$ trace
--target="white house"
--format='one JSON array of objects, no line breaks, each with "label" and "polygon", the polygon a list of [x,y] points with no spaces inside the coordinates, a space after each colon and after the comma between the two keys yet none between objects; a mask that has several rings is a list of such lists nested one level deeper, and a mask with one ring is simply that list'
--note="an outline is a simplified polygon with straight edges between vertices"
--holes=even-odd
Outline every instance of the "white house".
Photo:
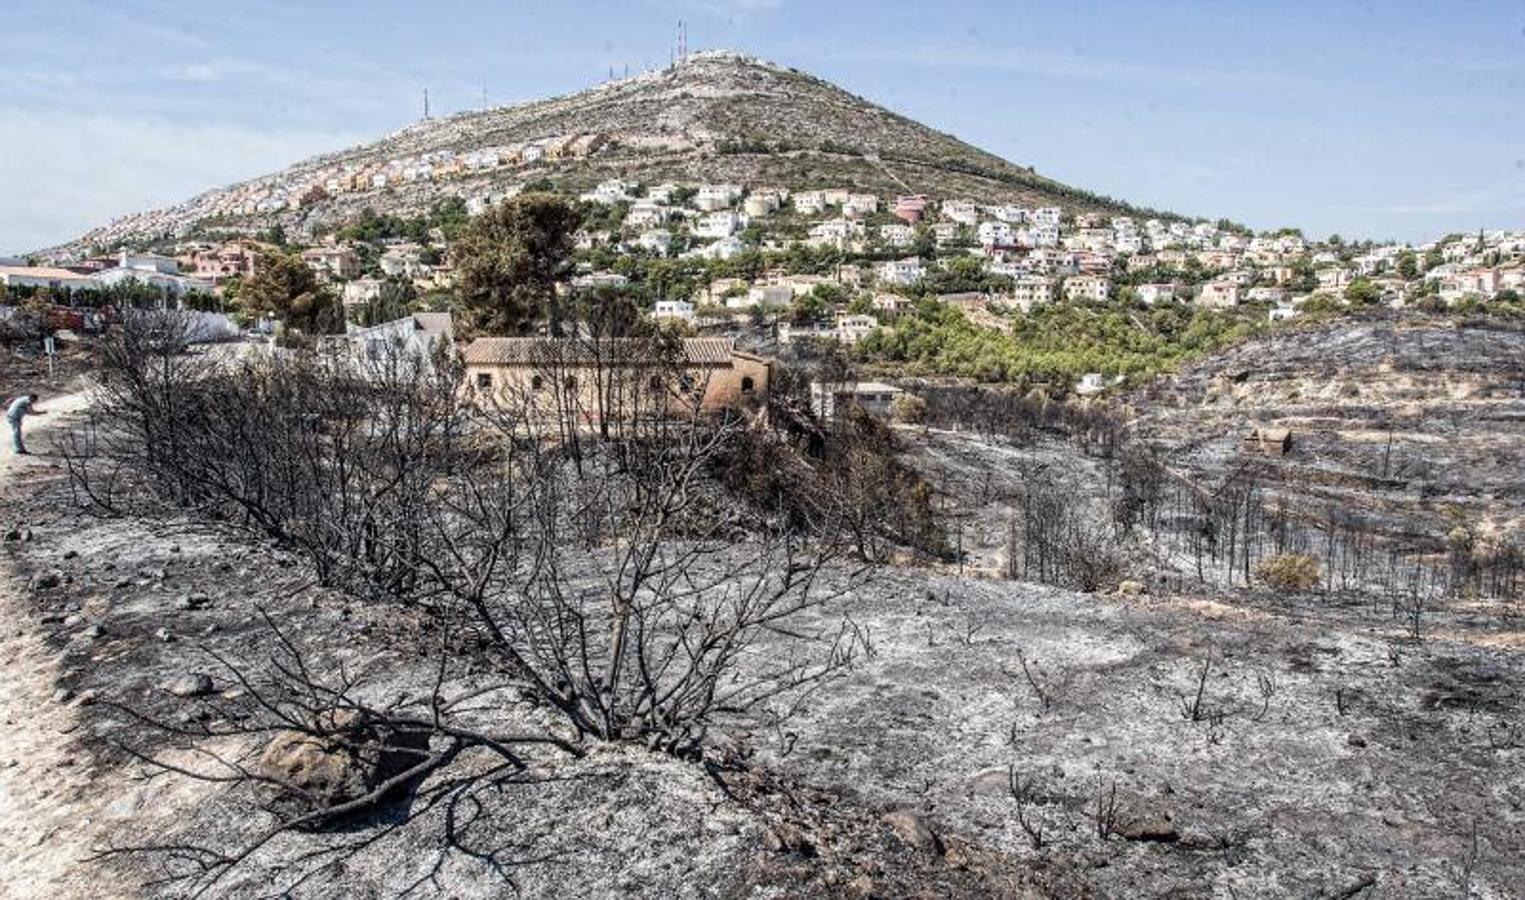
[{"label": "white house", "polygon": [[587,201],[605,204],[612,204],[629,200],[632,194],[638,187],[638,183],[625,181],[620,179],[611,179],[600,183],[593,191],[582,194],[580,198]]},{"label": "white house", "polygon": [[1171,283],[1150,283],[1138,285],[1136,289],[1136,294],[1139,300],[1147,305],[1152,305],[1159,302],[1167,302],[1175,298],[1175,285]]},{"label": "white house", "polygon": [[844,217],[859,217],[876,213],[879,208],[878,198],[872,194],[850,194],[842,207],[842,213]]},{"label": "white house", "polygon": [[695,315],[694,306],[691,302],[680,300],[658,300],[655,305],[654,317],[658,320],[692,321]]},{"label": "white house", "polygon": [[733,258],[745,250],[745,246],[738,236],[730,236],[691,250],[682,255],[686,258],[700,258],[724,260]]},{"label": "white house", "polygon": [[1009,246],[1013,244],[1013,227],[1008,223],[996,220],[983,222],[978,225],[977,236],[980,244],[986,246]]},{"label": "white house", "polygon": [[212,293],[215,285],[209,280],[189,277],[176,274],[167,274],[153,268],[141,268],[117,267],[96,272],[92,278],[96,284],[103,287],[117,286],[131,282],[150,287],[176,297],[190,293]]},{"label": "white house", "polygon": [[742,214],[729,210],[719,210],[703,215],[693,227],[695,237],[716,239],[727,237],[744,229],[748,223],[747,218]]},{"label": "white house", "polygon": [[823,191],[804,191],[795,193],[792,198],[792,203],[795,211],[803,215],[815,215],[824,212],[826,206]]},{"label": "white house", "polygon": [[843,313],[836,316],[836,337],[839,343],[850,345],[856,344],[879,326],[878,321],[872,316],[868,315]]},{"label": "white house", "polygon": [[875,415],[884,416],[889,414],[895,397],[903,393],[901,389],[887,384],[874,382],[834,383],[812,382],[810,386],[811,406],[814,413],[822,419],[832,419],[839,409],[844,411],[853,407],[858,407]]},{"label": "white house", "polygon": [[910,285],[921,279],[924,273],[921,260],[916,257],[908,257],[903,259],[887,261],[879,265],[876,271],[880,281],[890,284]]},{"label": "white house", "polygon": [[843,218],[818,223],[809,230],[806,243],[811,246],[825,246],[846,249],[853,238],[860,236],[865,232],[863,223]]},{"label": "white house", "polygon": [[659,254],[666,254],[672,242],[672,235],[670,231],[663,229],[651,229],[640,234],[636,239],[635,243],[637,247]]},{"label": "white house", "polygon": [[1342,267],[1329,267],[1317,270],[1315,274],[1320,288],[1328,290],[1341,290],[1349,285],[1352,279],[1350,271]]},{"label": "white house", "polygon": [[118,256],[118,264],[120,268],[171,275],[179,274],[179,263],[175,258],[158,254],[146,253],[133,253],[123,249]]},{"label": "white house", "polygon": [[1287,320],[1296,317],[1299,312],[1295,307],[1289,304],[1279,304],[1269,310],[1268,317],[1269,322],[1274,323]]},{"label": "white house", "polygon": [[740,198],[742,191],[741,186],[730,184],[707,184],[699,187],[694,200],[694,206],[701,211],[714,211],[729,208]]},{"label": "white house", "polygon": [[1105,389],[1105,381],[1102,373],[1089,372],[1082,375],[1075,387],[1076,394],[1086,395],[1098,393]]},{"label": "white house", "polygon": [[406,356],[430,360],[436,343],[453,341],[453,319],[449,312],[418,312],[393,321],[365,328],[352,326],[341,340],[362,360],[385,361],[391,351],[399,351]]},{"label": "white house", "polygon": [[360,278],[353,281],[345,283],[342,290],[342,303],[347,306],[359,306],[380,299],[388,282],[375,278]]},{"label": "white house", "polygon": [[1017,235],[1018,243],[1031,247],[1056,247],[1061,241],[1061,230],[1057,224],[1035,223],[1031,227],[1024,229]]},{"label": "white house", "polygon": [[914,230],[910,225],[902,224],[887,224],[879,227],[878,232],[879,239],[888,246],[895,247],[908,247],[914,242]]},{"label": "white house", "polygon": [[1144,247],[1143,239],[1136,231],[1114,231],[1112,238],[1112,246],[1115,252],[1122,254],[1135,254],[1142,251]]},{"label": "white house", "polygon": [[978,222],[979,215],[977,204],[972,200],[958,199],[945,201],[941,206],[942,217],[953,222],[973,226]]},{"label": "white house", "polygon": [[792,302],[795,296],[793,289],[787,285],[755,285],[749,289],[746,295],[726,299],[726,307],[735,309],[755,306],[776,307],[786,306]]},{"label": "white house", "polygon": [[659,226],[665,224],[669,220],[671,212],[668,207],[659,204],[647,199],[643,199],[634,203],[626,215],[624,224],[636,228],[642,228]]}]

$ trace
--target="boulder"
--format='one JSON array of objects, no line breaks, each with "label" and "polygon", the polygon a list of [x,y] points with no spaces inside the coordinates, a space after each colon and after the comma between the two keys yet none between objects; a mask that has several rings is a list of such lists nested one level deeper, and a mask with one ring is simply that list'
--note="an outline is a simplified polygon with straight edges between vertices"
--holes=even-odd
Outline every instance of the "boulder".
[{"label": "boulder", "polygon": [[1116,828],[1116,833],[1124,839],[1145,842],[1174,843],[1179,836],[1169,814],[1164,812],[1151,811],[1126,820]]},{"label": "boulder", "polygon": [[259,759],[260,774],[311,795],[320,806],[330,807],[362,796],[372,788],[372,780],[359,756],[339,740],[311,735],[298,731],[283,731],[276,734]]},{"label": "boulder", "polygon": [[1132,579],[1122,580],[1118,586],[1117,594],[1123,596],[1137,596],[1146,593],[1146,586],[1140,581]]},{"label": "boulder", "polygon": [[927,822],[924,817],[910,809],[898,809],[885,814],[882,819],[903,843],[911,847],[924,852],[939,854],[943,852],[942,842]]},{"label": "boulder", "polygon": [[260,756],[257,766],[259,773],[286,788],[275,804],[287,814],[296,815],[321,811],[361,797],[421,760],[428,747],[429,734],[421,730],[400,730],[368,719],[357,710],[337,710],[318,715],[308,731],[284,730],[275,734]]},{"label": "boulder", "polygon": [[204,673],[187,673],[164,685],[164,690],[177,697],[186,698],[202,696],[212,693],[214,687],[212,678]]}]

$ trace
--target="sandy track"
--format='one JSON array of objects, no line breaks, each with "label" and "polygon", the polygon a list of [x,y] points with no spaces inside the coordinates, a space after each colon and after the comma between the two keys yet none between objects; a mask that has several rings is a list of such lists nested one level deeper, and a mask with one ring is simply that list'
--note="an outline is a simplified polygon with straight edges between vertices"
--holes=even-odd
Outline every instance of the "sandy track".
[{"label": "sandy track", "polygon": [[[46,644],[46,633],[28,599],[28,582],[4,559],[0,559],[0,622],[0,672],[0,827],[0,898],[122,897],[136,894],[136,889],[111,878],[106,868],[86,863],[109,829],[120,826],[142,795],[141,789],[122,779],[114,779],[120,788],[103,788],[102,779],[92,777],[84,755],[76,753],[70,736],[79,725],[78,700],[55,697],[59,669],[58,652]],[[87,406],[86,391],[42,399],[38,405],[47,414],[27,419],[27,435],[33,457],[18,457],[11,451],[8,427],[0,463],[0,499],[24,491],[26,480],[61,465],[54,440],[71,415]],[[30,529],[39,540],[47,540],[51,522],[14,520],[16,503],[0,501],[0,508],[10,511],[0,526]]]}]

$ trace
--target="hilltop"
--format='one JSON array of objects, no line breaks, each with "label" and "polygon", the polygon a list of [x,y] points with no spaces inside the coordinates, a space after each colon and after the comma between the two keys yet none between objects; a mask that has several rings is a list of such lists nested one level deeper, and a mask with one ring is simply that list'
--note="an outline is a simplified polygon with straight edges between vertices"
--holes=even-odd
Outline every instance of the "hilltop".
[{"label": "hilltop", "polygon": [[836,187],[879,194],[922,193],[937,196],[971,196],[1029,206],[1060,205],[1073,212],[1129,210],[1125,204],[1060,183],[911,120],[806,73],[732,52],[699,53],[672,67],[602,84],[570,95],[418,122],[376,142],[299,162],[284,171],[205,193],[175,206],[126,216],[39,255],[63,259],[98,246],[184,236],[200,225],[281,226],[298,231],[347,219],[367,207],[383,212],[414,213],[447,196],[491,199],[526,183],[549,178],[562,190],[579,190],[613,177],[649,182],[707,180],[774,185],[790,189]]}]

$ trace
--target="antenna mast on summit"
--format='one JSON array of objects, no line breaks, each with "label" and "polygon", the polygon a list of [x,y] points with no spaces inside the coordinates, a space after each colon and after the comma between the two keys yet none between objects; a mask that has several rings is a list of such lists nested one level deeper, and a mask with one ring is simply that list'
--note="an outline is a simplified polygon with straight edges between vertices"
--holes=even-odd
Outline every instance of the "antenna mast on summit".
[{"label": "antenna mast on summit", "polygon": [[422,101],[423,119],[427,121],[430,117],[430,110],[428,89],[424,87]]},{"label": "antenna mast on summit", "polygon": [[676,60],[679,65],[685,63],[688,55],[687,41],[686,22],[680,19],[678,23]]}]

